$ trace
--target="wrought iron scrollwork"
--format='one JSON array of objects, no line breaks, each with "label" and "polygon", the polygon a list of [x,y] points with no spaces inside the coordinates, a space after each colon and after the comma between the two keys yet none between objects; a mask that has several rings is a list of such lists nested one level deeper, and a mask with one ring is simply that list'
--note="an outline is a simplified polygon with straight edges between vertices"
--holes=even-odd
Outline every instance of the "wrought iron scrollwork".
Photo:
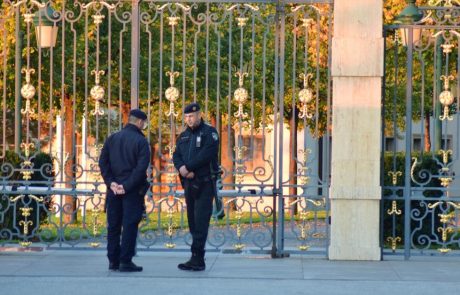
[{"label": "wrought iron scrollwork", "polygon": [[173,116],[177,118],[178,114],[175,110],[175,103],[179,97],[180,93],[178,89],[174,87],[175,83],[175,78],[179,77],[179,72],[172,72],[168,71],[167,73],[166,71],[166,75],[170,77],[170,87],[166,89],[165,94],[166,99],[170,102],[170,106],[169,110],[166,114],[167,117]]},{"label": "wrought iron scrollwork", "polygon": [[245,72],[240,71],[235,74],[235,76],[239,77],[239,88],[235,90],[234,95],[234,99],[238,104],[238,111],[233,115],[237,118],[239,118],[244,119],[248,117],[248,114],[244,112],[243,105],[247,100],[249,96],[248,91],[243,87],[244,85],[244,78],[249,76],[247,72]]},{"label": "wrought iron scrollwork", "polygon": [[[38,212],[35,208],[20,210],[14,223],[19,230],[0,231],[0,243],[21,240],[24,244],[37,241],[44,245],[101,247],[105,241],[104,213],[100,204],[92,200],[106,194],[106,185],[102,179],[98,161],[104,139],[123,127],[130,112],[129,95],[138,89],[138,107],[148,112],[150,127],[146,134],[152,146],[152,163],[148,171],[151,189],[148,193],[148,215],[141,224],[138,240],[139,247],[184,247],[188,242],[184,205],[176,170],[171,160],[178,128],[185,126],[176,119],[186,100],[200,102],[205,119],[219,130],[228,130],[228,143],[220,145],[222,158],[230,162],[222,169],[229,172],[220,181],[221,186],[219,196],[226,205],[220,211],[226,215],[227,220],[216,219],[209,231],[215,233],[209,245],[219,249],[227,247],[238,249],[254,248],[265,249],[273,242],[272,219],[276,213],[272,201],[287,185],[282,183],[275,187],[275,177],[281,176],[280,158],[287,155],[282,150],[285,142],[275,142],[284,130],[280,130],[282,117],[278,113],[286,102],[281,98],[279,81],[291,79],[280,73],[296,73],[292,79],[297,80],[297,73],[317,72],[321,82],[330,82],[320,67],[307,62],[308,66],[300,70],[301,57],[281,70],[275,62],[274,44],[282,34],[292,34],[290,27],[299,25],[312,33],[326,24],[331,24],[331,2],[326,0],[310,5],[293,5],[290,11],[285,3],[274,4],[271,0],[254,3],[202,2],[190,3],[159,3],[155,1],[68,1],[55,6],[54,2],[31,0],[4,1],[11,17],[18,11],[28,32],[25,36],[28,64],[23,73],[22,104],[19,108],[22,136],[15,147],[19,163],[3,163],[1,167],[7,208],[0,208],[0,217],[15,206],[6,188],[14,182],[28,193],[37,189],[46,195],[41,203],[51,201],[49,208],[41,204],[41,221],[29,218]],[[34,14],[48,5],[59,11],[44,14],[41,22],[50,21],[55,26],[60,26],[56,44],[46,49],[29,45],[34,40]],[[303,159],[300,180],[304,187],[321,187],[326,196],[327,181],[315,178],[315,156]],[[303,235],[310,239],[321,235],[308,229],[312,223],[309,215],[301,214],[307,224]],[[133,77],[128,56],[140,61],[139,78]],[[140,51],[128,40],[132,32],[139,32]],[[38,166],[40,152],[48,153],[52,160]],[[0,59],[9,67],[10,58],[4,60],[3,50],[12,48],[2,43]],[[285,14],[287,23],[281,28],[276,13]],[[330,33],[319,39],[319,46],[328,46]],[[11,143],[9,137],[3,141],[4,153],[11,151]],[[10,105],[4,102],[3,109],[9,125]],[[132,3],[138,4],[140,15],[132,14]],[[318,101],[320,90],[313,90],[305,84]],[[13,85],[7,76],[0,85]],[[311,42],[305,42],[307,51],[315,48]],[[24,49],[15,53],[24,61]],[[309,101],[308,94],[299,96],[305,101]],[[278,83],[272,83],[277,72]],[[323,18],[321,24],[315,16]],[[296,88],[292,95],[300,94]],[[300,131],[309,129],[302,126]]]},{"label": "wrought iron scrollwork", "polygon": [[449,113],[449,109],[450,105],[454,102],[454,97],[452,93],[449,89],[449,81],[453,80],[456,78],[452,75],[448,76],[443,75],[439,78],[444,81],[444,89],[445,90],[440,93],[439,98],[440,103],[444,106],[444,110],[443,115],[439,117],[440,121],[447,119],[451,121],[453,120],[453,118]]},{"label": "wrought iron scrollwork", "polygon": [[101,107],[100,104],[104,97],[105,93],[105,92],[104,88],[99,85],[100,83],[100,76],[105,74],[105,71],[101,70],[93,70],[92,72],[91,70],[91,74],[95,76],[95,84],[96,85],[91,88],[90,94],[93,99],[95,103],[95,107],[93,111],[91,111],[92,116],[93,115],[104,115],[104,111]]},{"label": "wrought iron scrollwork", "polygon": [[299,114],[299,118],[301,119],[306,118],[310,119],[314,116],[312,114],[308,113],[308,103],[312,101],[313,97],[313,93],[308,84],[308,79],[313,77],[313,75],[309,73],[307,74],[301,73],[299,77],[303,79],[303,89],[300,90],[298,96],[301,103],[301,110]]}]

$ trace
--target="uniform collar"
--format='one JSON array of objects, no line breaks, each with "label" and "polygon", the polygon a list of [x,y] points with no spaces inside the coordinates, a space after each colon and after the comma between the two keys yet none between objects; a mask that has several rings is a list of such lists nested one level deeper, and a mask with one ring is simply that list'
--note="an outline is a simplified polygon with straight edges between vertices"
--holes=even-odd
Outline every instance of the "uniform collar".
[{"label": "uniform collar", "polygon": [[129,123],[127,123],[124,128],[130,130],[135,131],[143,135],[144,136],[145,136],[142,132],[136,125]]}]

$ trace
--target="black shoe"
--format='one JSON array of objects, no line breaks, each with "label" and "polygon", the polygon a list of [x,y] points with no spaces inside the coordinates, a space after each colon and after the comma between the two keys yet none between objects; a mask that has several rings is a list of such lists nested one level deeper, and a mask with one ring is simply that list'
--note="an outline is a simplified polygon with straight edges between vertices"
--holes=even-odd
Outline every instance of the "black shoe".
[{"label": "black shoe", "polygon": [[119,270],[121,272],[140,272],[144,269],[140,266],[138,266],[133,263],[134,262],[131,262],[127,263],[120,263]]},{"label": "black shoe", "polygon": [[114,271],[120,270],[119,269],[120,263],[118,262],[110,262],[109,265],[109,270]]},{"label": "black shoe", "polygon": [[201,258],[196,256],[192,256],[192,258],[188,261],[184,263],[179,264],[178,267],[179,269],[189,271],[204,271],[206,267],[205,265],[204,258]]}]

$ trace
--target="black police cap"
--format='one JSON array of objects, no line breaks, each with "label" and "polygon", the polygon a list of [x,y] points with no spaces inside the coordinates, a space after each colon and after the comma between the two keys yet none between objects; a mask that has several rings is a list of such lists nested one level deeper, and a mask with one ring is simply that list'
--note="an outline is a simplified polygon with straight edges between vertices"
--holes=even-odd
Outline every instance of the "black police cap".
[{"label": "black police cap", "polygon": [[200,110],[200,107],[198,103],[192,103],[188,105],[184,108],[184,114],[186,114],[196,112]]},{"label": "black police cap", "polygon": [[139,109],[132,109],[129,114],[131,116],[133,116],[139,119],[143,120],[147,120],[147,116],[144,112]]}]

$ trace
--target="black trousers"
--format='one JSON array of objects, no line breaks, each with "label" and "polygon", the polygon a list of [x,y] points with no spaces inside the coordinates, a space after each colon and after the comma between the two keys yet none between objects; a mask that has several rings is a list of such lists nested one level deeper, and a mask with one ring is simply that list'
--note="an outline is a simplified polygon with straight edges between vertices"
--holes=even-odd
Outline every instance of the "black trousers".
[{"label": "black trousers", "polygon": [[211,215],[212,215],[213,203],[213,199],[215,190],[213,187],[214,183],[211,181],[201,183],[198,197],[193,197],[189,195],[187,189],[185,191],[185,197],[187,208],[187,213],[189,229],[192,236],[191,252],[204,257],[204,251],[207,238]]},{"label": "black trousers", "polygon": [[119,262],[126,263],[131,262],[132,258],[135,254],[136,241],[138,232],[138,226],[142,217],[144,202],[144,198],[137,193],[116,196],[110,191],[107,195],[107,255],[110,262]]}]

